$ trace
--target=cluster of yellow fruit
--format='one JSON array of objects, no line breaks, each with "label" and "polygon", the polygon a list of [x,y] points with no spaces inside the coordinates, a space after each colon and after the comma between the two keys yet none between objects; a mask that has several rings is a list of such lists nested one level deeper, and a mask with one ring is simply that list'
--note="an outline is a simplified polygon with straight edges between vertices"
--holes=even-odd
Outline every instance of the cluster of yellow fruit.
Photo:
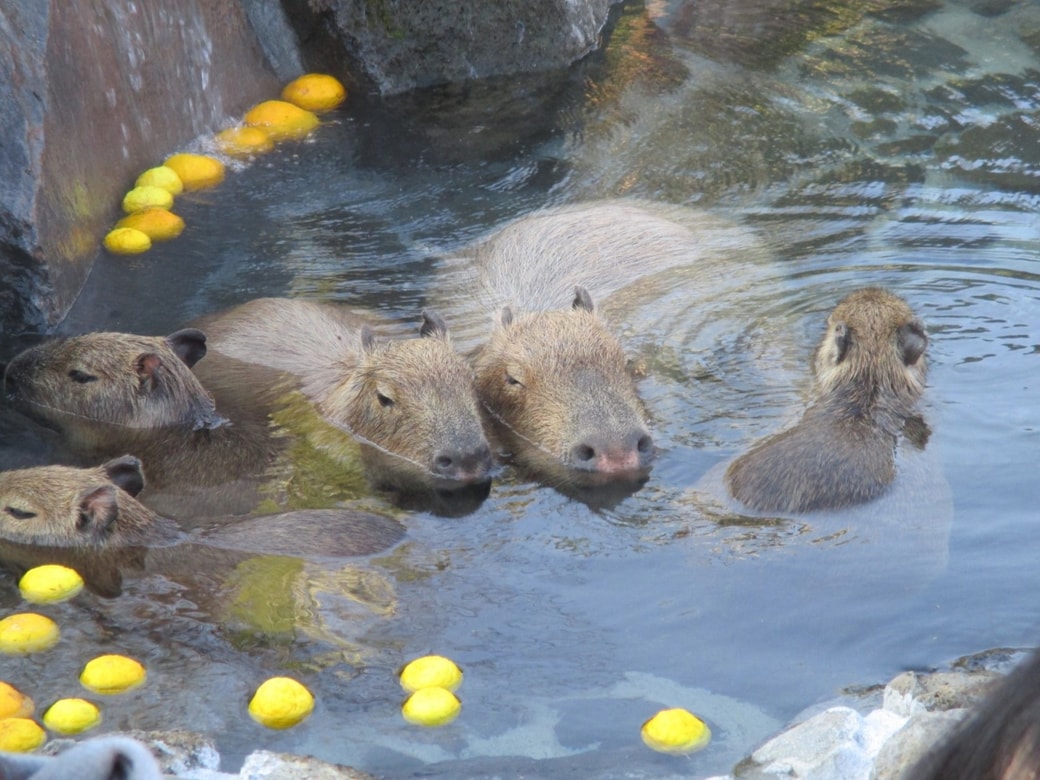
[{"label": "cluster of yellow fruit", "polygon": [[[32,699],[7,682],[0,681],[0,751],[17,752],[30,752],[41,746],[46,740],[46,732],[32,716],[36,708]],[[60,639],[59,627],[52,619],[35,612],[21,612],[0,620],[0,652],[8,654],[25,654],[44,651],[54,646]],[[89,691],[105,695],[122,693],[140,685],[146,678],[145,668],[135,660],[122,655],[110,654],[96,657],[85,665],[80,675],[80,683]],[[58,603],[72,598],[83,589],[83,580],[77,572],[64,566],[50,564],[29,569],[19,581],[19,588],[24,600],[37,604]],[[60,735],[74,735],[95,727],[101,720],[100,708],[92,702],[82,698],[73,697],[57,700],[42,714],[41,719],[48,729]]]},{"label": "cluster of yellow fruit", "polygon": [[437,655],[429,655],[412,660],[401,669],[399,676],[401,685],[409,695],[402,706],[402,716],[411,723],[429,727],[446,725],[454,720],[461,711],[461,703],[454,692],[462,682],[463,676],[461,669],[450,659]]},{"label": "cluster of yellow fruit", "polygon": [[[215,157],[200,154],[180,153],[167,158],[162,165],[147,170],[138,177],[133,188],[124,197],[122,207],[126,214],[104,238],[103,245],[112,254],[139,254],[150,249],[153,242],[170,240],[180,235],[184,228],[184,221],[171,211],[175,197],[182,193],[214,187],[224,180],[225,164]],[[234,158],[248,158],[269,150],[279,141],[304,137],[320,123],[315,112],[334,109],[346,98],[346,91],[336,78],[323,74],[307,74],[296,79],[283,89],[281,99],[261,102],[245,113],[243,124],[222,130],[214,139],[219,152]]]}]

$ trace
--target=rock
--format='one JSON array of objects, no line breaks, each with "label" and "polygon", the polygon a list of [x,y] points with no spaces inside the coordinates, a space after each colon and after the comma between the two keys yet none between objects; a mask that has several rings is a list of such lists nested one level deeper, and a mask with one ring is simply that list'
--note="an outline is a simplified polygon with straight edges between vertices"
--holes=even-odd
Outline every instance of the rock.
[{"label": "rock", "polygon": [[247,756],[238,776],[250,780],[376,780],[372,775],[347,767],[326,763],[313,758],[275,753],[264,750],[258,750]]},{"label": "rock", "polygon": [[958,708],[932,712],[919,712],[911,716],[902,728],[895,732],[882,746],[877,756],[871,780],[914,780],[907,773],[925,753],[952,732],[953,728],[969,713],[968,709]]},{"label": "rock", "polygon": [[980,670],[968,672],[938,672],[927,674],[904,672],[892,680],[885,688],[883,706],[885,710],[904,717],[909,717],[922,712],[941,711],[964,708],[978,701],[1002,675],[992,671]]},{"label": "rock", "polygon": [[0,279],[0,332],[44,331],[64,317],[97,254],[102,237],[117,215],[122,193],[138,174],[203,133],[211,132],[263,98],[276,96],[281,86],[267,64],[239,0],[184,0],[173,13],[162,4],[115,0],[99,5],[89,0],[9,0],[0,14],[0,151]]},{"label": "rock", "polygon": [[[360,74],[381,94],[388,95],[426,86],[504,74],[542,71],[565,67],[597,48],[612,0],[538,0],[490,2],[483,0],[441,0],[419,3],[395,3],[366,0],[328,0],[322,3],[292,3],[288,16],[299,40],[307,42],[301,54],[306,69],[337,74],[346,71]],[[270,25],[258,21],[258,34],[265,49],[275,48],[265,41],[280,34],[281,20],[272,18]]]},{"label": "rock", "polygon": [[867,780],[877,753],[887,738],[905,723],[905,718],[884,710],[874,711],[865,717],[849,707],[837,706],[826,710],[796,725],[772,739],[753,752],[751,756],[735,768],[733,776],[737,780],[768,780],[774,778],[787,778],[794,780]]}]

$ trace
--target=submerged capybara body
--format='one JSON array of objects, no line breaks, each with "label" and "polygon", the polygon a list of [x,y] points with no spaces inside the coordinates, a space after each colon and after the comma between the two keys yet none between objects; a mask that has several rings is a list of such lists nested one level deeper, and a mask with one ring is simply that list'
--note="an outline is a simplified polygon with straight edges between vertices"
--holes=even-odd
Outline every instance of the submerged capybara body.
[{"label": "submerged capybara body", "polygon": [[[372,318],[331,305],[293,299],[256,299],[206,321],[212,351],[243,363],[262,365],[297,376],[301,391],[314,402],[325,419],[361,440],[414,466],[433,478],[465,482],[487,480],[491,466],[491,454],[481,424],[470,368],[452,346],[444,320],[424,311],[419,338],[379,339],[371,328]],[[216,372],[223,370],[217,361],[210,362]]]},{"label": "submerged capybara body", "polygon": [[[726,285],[725,264],[744,247],[749,255],[757,242],[745,229],[711,215],[677,207],[621,200],[574,204],[534,213],[508,224],[447,261],[438,282],[437,305],[459,323],[463,344],[472,348],[478,393],[493,420],[540,466],[552,460],[578,474],[621,475],[649,468],[656,454],[653,440],[622,346],[609,321],[632,307],[652,302],[659,292],[694,279],[714,294]],[[486,323],[489,317],[494,322],[489,336]]]},{"label": "submerged capybara body", "polygon": [[928,427],[915,409],[925,384],[927,335],[920,321],[902,299],[877,287],[852,292],[837,305],[828,318],[826,330],[814,356],[814,399],[797,424],[763,440],[729,465],[724,480],[731,495],[748,508],[763,512],[803,512],[852,506],[879,497],[895,478],[897,445],[903,440],[920,449],[927,440]]},{"label": "submerged capybara body", "polygon": [[0,473],[0,561],[24,569],[47,562],[65,563],[80,572],[93,588],[103,595],[117,595],[123,569],[189,570],[227,572],[241,556],[227,556],[216,551],[304,557],[339,557],[367,555],[382,551],[397,543],[404,536],[404,527],[393,518],[369,512],[345,509],[303,510],[261,517],[213,520],[209,526],[190,534],[182,532],[174,521],[159,515],[136,499],[146,484],[141,461],[129,455],[110,460],[98,467],[42,466]]}]

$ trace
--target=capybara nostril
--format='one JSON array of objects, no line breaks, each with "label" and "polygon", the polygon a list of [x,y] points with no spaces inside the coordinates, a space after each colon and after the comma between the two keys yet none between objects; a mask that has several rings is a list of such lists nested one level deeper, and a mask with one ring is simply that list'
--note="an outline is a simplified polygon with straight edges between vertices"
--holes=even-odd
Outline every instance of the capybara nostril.
[{"label": "capybara nostril", "polygon": [[575,463],[580,465],[584,464],[590,468],[594,468],[597,453],[595,448],[588,444],[576,444],[572,449],[572,458]]},{"label": "capybara nostril", "polygon": [[438,454],[435,459],[435,471],[441,474],[447,474],[451,472],[454,466],[455,462],[451,456],[444,454]]}]

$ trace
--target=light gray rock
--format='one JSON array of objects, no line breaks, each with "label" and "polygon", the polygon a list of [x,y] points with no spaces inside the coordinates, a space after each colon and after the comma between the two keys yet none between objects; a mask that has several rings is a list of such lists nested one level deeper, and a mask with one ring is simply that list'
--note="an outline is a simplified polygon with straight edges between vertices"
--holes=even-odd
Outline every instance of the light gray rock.
[{"label": "light gray rock", "polygon": [[772,780],[776,778],[788,778],[792,780],[868,780],[874,759],[885,740],[905,723],[905,718],[884,710],[876,710],[865,717],[850,707],[838,706],[826,710],[798,724],[762,745],[734,770],[736,780]]},{"label": "light gray rock", "polygon": [[281,754],[260,750],[252,753],[247,757],[238,776],[244,780],[376,780],[373,776],[348,767],[331,764],[307,757]]},{"label": "light gray rock", "polygon": [[978,701],[1002,675],[988,670],[979,670],[968,672],[949,671],[924,674],[913,672],[904,672],[892,680],[886,687],[884,694],[883,708],[895,714],[907,717],[923,712],[952,710],[966,707]]},{"label": "light gray rock", "polygon": [[914,780],[908,773],[924,754],[952,732],[953,728],[969,713],[969,709],[949,709],[935,712],[919,712],[911,716],[902,728],[893,734],[879,750],[870,780]]}]

